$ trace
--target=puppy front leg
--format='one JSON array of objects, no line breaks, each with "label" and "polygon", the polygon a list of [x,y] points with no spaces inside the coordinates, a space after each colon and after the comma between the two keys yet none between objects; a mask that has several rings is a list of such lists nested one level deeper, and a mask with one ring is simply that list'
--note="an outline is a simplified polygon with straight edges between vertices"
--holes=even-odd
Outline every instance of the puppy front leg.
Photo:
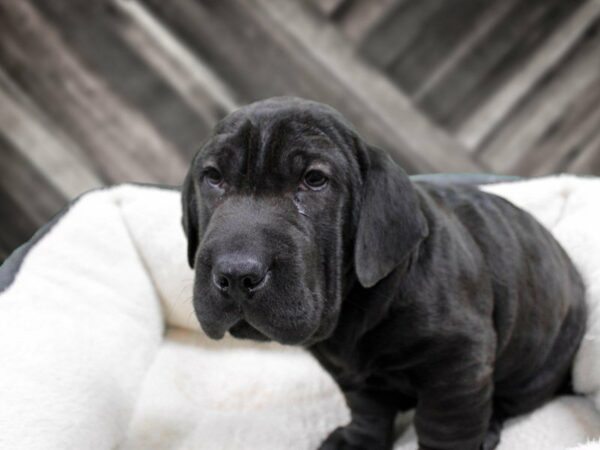
[{"label": "puppy front leg", "polygon": [[335,429],[320,446],[319,450],[391,450],[393,445],[393,430],[394,420],[398,409],[386,403],[375,394],[362,391],[343,392],[351,412],[351,421],[348,425]]},{"label": "puppy front leg", "polygon": [[472,377],[465,374],[453,373],[452,376],[444,377],[419,393],[419,400],[415,415],[415,424],[420,450],[491,450],[499,443],[499,429],[494,428],[495,424],[491,424],[493,383],[490,375]]}]

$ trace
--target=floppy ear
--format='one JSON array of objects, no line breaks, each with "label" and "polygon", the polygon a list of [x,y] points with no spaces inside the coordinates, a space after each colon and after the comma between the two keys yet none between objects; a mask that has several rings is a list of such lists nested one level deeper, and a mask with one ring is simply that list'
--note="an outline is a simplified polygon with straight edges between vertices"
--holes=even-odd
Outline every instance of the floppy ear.
[{"label": "floppy ear", "polygon": [[199,235],[198,204],[194,184],[192,180],[192,170],[190,170],[186,176],[182,188],[182,193],[181,197],[182,205],[182,223],[188,244],[187,256],[189,265],[192,269],[194,266],[195,257],[199,244]]},{"label": "floppy ear", "polygon": [[387,275],[407,258],[427,234],[428,230],[426,222],[420,208],[416,193],[408,176],[391,158],[380,149],[368,147],[369,164],[363,186],[362,203],[359,216],[354,252],[355,268],[358,279],[361,285],[368,288],[373,286]]}]

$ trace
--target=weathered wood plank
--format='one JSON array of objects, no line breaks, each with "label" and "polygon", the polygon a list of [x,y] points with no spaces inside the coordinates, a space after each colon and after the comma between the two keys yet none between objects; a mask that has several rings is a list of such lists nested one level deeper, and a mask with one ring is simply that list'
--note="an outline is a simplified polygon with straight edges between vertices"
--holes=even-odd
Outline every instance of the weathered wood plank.
[{"label": "weathered wood plank", "polygon": [[125,17],[121,17],[122,25],[118,30],[131,47],[176,90],[184,101],[209,124],[213,124],[238,106],[235,99],[235,94],[218,78],[214,72],[195,55],[179,40],[137,0],[114,0],[114,7]]},{"label": "weathered wood plank", "polygon": [[19,86],[59,124],[85,152],[110,182],[135,180],[152,182],[179,183],[185,174],[186,164],[175,149],[140,112],[133,109],[119,97],[87,67],[70,52],[69,46],[27,1],[0,3],[0,63]]},{"label": "weathered wood plank", "polygon": [[372,63],[381,68],[387,68],[402,54],[407,50],[414,41],[428,19],[443,7],[446,2],[442,0],[405,0],[399,2],[373,26],[359,46],[359,51]]},{"label": "weathered wood plank", "polygon": [[[376,125],[388,127],[380,131],[400,142],[401,147],[395,146],[397,154],[405,154],[413,161],[422,160],[435,170],[454,170],[473,171],[479,169],[464,153],[454,140],[429,123],[393,85],[373,69],[362,63],[353,50],[334,28],[320,22],[305,12],[298,4],[290,3],[267,4],[267,0],[254,0],[250,3],[261,5],[264,11],[304,46],[304,51],[310,50],[318,62],[338,84],[346,87],[352,103],[360,102],[363,110],[355,113],[357,119],[362,116],[374,119]],[[347,105],[341,110],[348,110],[351,105]]]},{"label": "weathered wood plank", "polygon": [[572,0],[567,2],[560,0],[530,0],[525,2],[521,1],[517,3],[471,52],[430,90],[419,98],[418,104],[439,123],[452,130],[457,129],[469,115],[502,85],[513,73],[518,72],[531,55],[544,41],[551,32],[577,8],[581,0]]},{"label": "weathered wood plank", "polygon": [[372,28],[383,16],[388,14],[396,4],[404,0],[353,0],[347,3],[347,6],[334,16],[333,21],[344,33],[352,42],[357,43],[363,40]]},{"label": "weathered wood plank", "polygon": [[517,72],[490,98],[469,117],[462,125],[458,131],[458,138],[470,149],[474,151],[486,137],[512,110],[545,75],[556,67],[600,15],[600,3],[596,0],[589,0],[578,9],[575,14],[553,33],[539,50],[525,63],[523,68]]},{"label": "weathered wood plank", "polygon": [[142,113],[144,117],[165,139],[174,144],[185,160],[189,160],[199,144],[205,139],[215,121],[206,122],[204,118],[195,112],[172,86],[147,64],[144,58],[122,38],[122,30],[131,25],[131,19],[111,2],[104,0],[90,3],[67,0],[30,0],[62,37],[76,57],[123,102],[128,104],[130,108]]},{"label": "weathered wood plank", "polygon": [[[557,133],[572,131],[570,118],[574,115],[584,119],[586,108],[581,103],[587,96],[596,92],[595,87],[600,81],[600,36],[597,32],[600,22],[584,36],[574,50],[555,71],[549,73],[536,90],[510,116],[482,145],[479,157],[494,170],[505,173],[519,172],[525,174],[529,172],[538,173],[542,171],[551,172],[553,167],[559,166],[561,161],[570,150],[570,145],[559,144],[563,138],[558,138]],[[542,164],[543,169],[536,169],[536,164]]]},{"label": "weathered wood plank", "polygon": [[323,14],[328,17],[334,15],[343,5],[348,3],[352,3],[353,0],[307,0]]},{"label": "weathered wood plank", "polygon": [[[193,0],[175,0],[168,2],[156,0],[143,0],[153,13],[201,60],[206,62],[223,82],[232,89],[240,103],[245,103],[270,96],[294,92],[309,93],[313,87],[314,80],[307,77],[301,62],[308,62],[303,55],[288,54],[274,30],[267,30],[252,15],[246,2],[227,0],[219,1],[197,2]],[[316,86],[317,92],[325,90]]]},{"label": "weathered wood plank", "polygon": [[422,95],[427,92],[428,79],[436,72],[437,66],[441,64],[462,41],[469,32],[476,27],[483,11],[494,12],[501,5],[511,4],[506,0],[492,2],[488,0],[460,0],[458,1],[443,2],[442,6],[423,22],[407,49],[398,55],[390,64],[387,71],[409,96]]},{"label": "weathered wood plank", "polygon": [[541,137],[519,162],[519,171],[536,176],[558,172],[571,171],[570,166],[579,156],[600,132],[600,87],[600,83],[594,83],[579,94],[555,122],[551,124]]},{"label": "weathered wood plank", "polygon": [[[408,171],[493,171],[531,175],[562,171],[600,174],[600,39],[596,34],[600,8],[598,0],[299,0],[284,3],[264,0],[102,0],[95,2],[22,0],[0,4],[0,261],[76,194],[104,183],[131,180],[179,184],[187,161],[218,119],[241,104],[273,95],[299,95],[332,104],[349,118],[369,141],[390,151]],[[472,151],[452,136],[455,130]],[[431,123],[431,116],[448,130],[443,130]]]},{"label": "weathered wood plank", "polygon": [[51,122],[11,80],[0,69],[0,131],[8,142],[45,178],[50,185],[67,198],[72,198],[83,192],[102,185],[101,179],[91,168],[92,164],[81,150]]},{"label": "weathered wood plank", "polygon": [[55,189],[43,174],[31,165],[28,160],[21,155],[19,150],[13,146],[11,142],[6,139],[4,135],[0,135],[0,167],[2,167],[2,177],[0,177],[0,188],[18,204],[20,212],[37,225],[43,224],[51,215],[55,213],[67,203],[67,197]]},{"label": "weathered wood plank", "polygon": [[[306,5],[294,2],[268,3],[224,0],[212,3],[200,4],[186,0],[177,0],[167,4],[156,0],[146,0],[158,16],[169,24],[189,46],[214,68],[239,95],[244,102],[276,95],[298,95],[329,103],[345,114],[370,141],[391,151],[409,171],[444,170],[440,167],[459,167],[463,170],[476,170],[471,161],[464,158],[451,139],[428,124],[396,89],[379,74],[364,65],[335,29],[309,12]],[[398,109],[419,116],[413,123],[402,123],[411,119],[397,114],[384,119],[387,104],[394,104]],[[413,141],[405,142],[405,134],[420,136],[419,146]],[[385,94],[375,94],[376,89],[385,90]],[[430,157],[432,151],[444,157]],[[363,81],[349,82],[348,77]],[[385,95],[385,103],[377,101]],[[456,152],[456,159],[450,156]]]},{"label": "weathered wood plank", "polygon": [[496,0],[487,7],[477,19],[475,23],[467,27],[468,31],[458,43],[442,60],[438,66],[433,69],[430,73],[424,75],[424,80],[412,96],[413,101],[418,102],[444,80],[447,76],[458,68],[467,57],[471,54],[481,41],[486,39],[489,35],[504,18],[518,0]]},{"label": "weathered wood plank", "polygon": [[570,165],[566,167],[566,170],[571,173],[591,175],[596,175],[600,174],[600,133],[596,133],[595,136],[586,143],[577,157]]}]

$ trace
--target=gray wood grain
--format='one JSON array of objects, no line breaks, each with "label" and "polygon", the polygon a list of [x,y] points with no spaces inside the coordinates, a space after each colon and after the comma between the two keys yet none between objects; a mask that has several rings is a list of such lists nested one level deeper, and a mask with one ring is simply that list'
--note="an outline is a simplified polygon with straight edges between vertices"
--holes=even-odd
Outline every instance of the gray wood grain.
[{"label": "gray wood grain", "polygon": [[341,29],[344,34],[355,44],[361,42],[366,36],[381,19],[389,14],[400,3],[407,0],[353,0],[346,3],[347,6],[333,17],[333,23]]},{"label": "gray wood grain", "polygon": [[228,86],[223,83],[210,67],[188,48],[142,4],[136,0],[115,0],[113,5],[122,15],[121,21],[122,25],[118,31],[126,42],[176,91],[184,102],[188,105],[208,124],[213,125],[225,115],[235,109],[238,105],[235,99],[235,95]]},{"label": "gray wood grain", "polygon": [[588,0],[561,26],[557,28],[538,51],[524,64],[523,68],[514,74],[497,92],[475,111],[471,115],[461,126],[457,133],[458,139],[470,149],[476,151],[478,147],[492,130],[505,118],[509,115],[512,109],[530,93],[541,79],[556,68],[579,41],[586,31],[590,29],[600,16],[600,3],[596,0]]},{"label": "gray wood grain", "polygon": [[[597,25],[587,33],[560,67],[548,74],[543,83],[512,113],[498,130],[482,145],[479,157],[494,170],[504,173],[520,172],[537,174],[554,172],[564,166],[564,160],[572,150],[571,138],[566,140],[564,134],[570,134],[574,137],[585,130],[577,126],[590,112],[585,103],[596,96],[600,79],[600,37]],[[589,107],[597,108],[595,104]]]},{"label": "gray wood grain", "polygon": [[[160,135],[180,151],[184,160],[189,160],[199,144],[207,135],[216,121],[207,121],[193,110],[173,87],[148,65],[143,57],[123,39],[122,35],[127,27],[131,27],[131,19],[111,2],[100,2],[90,3],[67,0],[30,0],[49,22],[68,46],[68,50],[115,96],[133,112],[142,111],[143,117]],[[222,110],[221,117],[226,113]]]},{"label": "gray wood grain", "polygon": [[180,184],[190,159],[219,119],[242,104],[276,95],[297,95],[331,104],[349,118],[368,141],[385,149],[410,172],[494,172],[524,175],[541,175],[562,171],[600,175],[600,45],[598,34],[600,11],[598,0],[262,0],[100,0],[93,2],[67,0],[23,0],[0,2],[0,261],[68,200],[84,190],[107,183],[134,181]]},{"label": "gray wood grain", "polygon": [[490,2],[489,0],[462,0],[459,8],[454,1],[445,2],[430,16],[423,18],[415,35],[406,49],[402,52],[389,64],[388,73],[403,89],[411,97],[415,96],[420,97],[426,95],[431,86],[428,79],[435,74],[437,68],[455,48],[459,46],[476,23],[480,21],[482,13],[489,11],[497,15],[496,8],[498,3],[504,5],[511,2],[506,0]]},{"label": "gray wood grain", "polygon": [[529,0],[518,2],[498,23],[472,50],[462,61],[428,92],[419,98],[418,104],[430,114],[439,123],[450,129],[454,130],[493,93],[514,73],[520,70],[533,52],[537,51],[545,40],[579,5],[580,0]]},{"label": "gray wood grain", "polygon": [[[0,69],[0,132],[8,143],[32,166],[40,173],[47,183],[67,198],[71,199],[85,191],[101,186],[102,182],[99,175],[93,170],[91,161],[86,157],[84,152],[63,133],[50,118],[40,111],[27,95],[23,92]],[[34,185],[37,183],[37,178],[28,181]]]},{"label": "gray wood grain", "polygon": [[[392,139],[391,145],[384,145],[401,161],[407,161],[420,164],[419,171],[477,171],[481,169],[470,159],[465,157],[465,152],[453,138],[431,124],[428,119],[417,110],[403,94],[394,89],[392,84],[360,60],[345,43],[336,30],[307,13],[296,3],[280,3],[276,6],[270,4],[265,0],[254,0],[253,3],[262,6],[264,11],[269,14],[302,44],[306,53],[309,49],[331,79],[333,84],[346,87],[347,94],[331,103],[335,106],[339,104],[339,109],[358,124],[360,129],[365,129],[369,125],[377,129],[373,135],[387,137]],[[359,111],[349,109],[359,107]],[[373,122],[366,123],[369,118]]]},{"label": "gray wood grain", "polygon": [[136,110],[109,88],[107,84],[74,55],[69,45],[43,17],[27,1],[0,3],[0,62],[19,87],[26,91],[44,109],[61,124],[105,175],[106,180],[114,182],[128,180],[179,183],[186,170],[186,164],[170,142],[164,138],[140,111]]}]

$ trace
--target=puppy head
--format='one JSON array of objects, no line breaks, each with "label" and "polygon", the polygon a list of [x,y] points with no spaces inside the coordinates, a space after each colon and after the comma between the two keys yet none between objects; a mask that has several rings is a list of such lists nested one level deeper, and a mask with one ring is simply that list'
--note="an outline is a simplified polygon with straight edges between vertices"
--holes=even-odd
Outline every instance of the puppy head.
[{"label": "puppy head", "polygon": [[427,231],[411,184],[404,172],[379,150],[366,146],[341,115],[328,106],[295,98],[274,98],[249,105],[234,112],[218,124],[211,138],[195,157],[183,186],[183,225],[188,241],[188,261],[195,271],[193,308],[203,329],[211,338],[219,339],[228,331],[235,337],[308,345],[328,337],[336,326],[344,289],[356,278],[365,287],[371,287],[401,264]]}]

